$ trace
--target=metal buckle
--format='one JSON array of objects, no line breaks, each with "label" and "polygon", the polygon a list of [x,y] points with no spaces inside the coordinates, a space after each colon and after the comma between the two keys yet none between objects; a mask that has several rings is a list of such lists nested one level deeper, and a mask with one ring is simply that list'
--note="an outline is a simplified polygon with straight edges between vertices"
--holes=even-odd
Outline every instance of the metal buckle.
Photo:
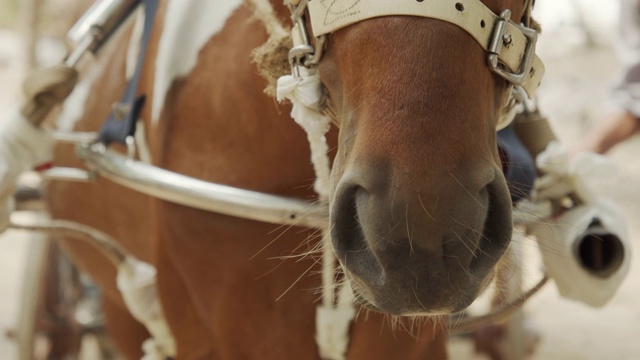
[{"label": "metal buckle", "polygon": [[291,18],[294,25],[292,33],[294,37],[294,46],[289,53],[289,60],[292,66],[301,66],[306,68],[310,68],[318,64],[323,55],[325,36],[316,37],[315,46],[311,43],[309,33],[306,25],[305,16],[308,11],[308,0],[299,0],[296,5],[291,0],[288,4],[292,14]]},{"label": "metal buckle", "polygon": [[538,33],[533,29],[513,23],[511,24],[517,27],[527,39],[524,55],[520,65],[520,71],[517,73],[506,70],[500,66],[499,55],[503,47],[511,44],[511,36],[505,34],[506,23],[510,21],[511,11],[507,9],[502,11],[499,18],[495,24],[489,48],[488,63],[491,70],[505,79],[517,86],[522,86],[525,82],[526,76],[531,70],[535,52],[535,48],[538,36]]}]

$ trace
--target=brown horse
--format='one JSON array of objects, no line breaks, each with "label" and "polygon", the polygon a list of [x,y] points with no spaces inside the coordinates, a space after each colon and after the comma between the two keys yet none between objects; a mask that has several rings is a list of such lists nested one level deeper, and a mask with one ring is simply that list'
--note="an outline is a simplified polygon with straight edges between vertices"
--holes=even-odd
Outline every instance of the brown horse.
[{"label": "brown horse", "polygon": [[[486,286],[511,237],[511,205],[496,145],[496,124],[509,89],[508,82],[494,74],[486,64],[486,52],[465,31],[452,24],[429,18],[406,16],[384,16],[353,24],[330,34],[318,70],[341,129],[329,132],[328,140],[335,156],[331,177],[330,224],[335,252],[353,285],[358,301],[367,307],[398,315],[439,315],[465,309]],[[320,240],[311,230],[278,226],[197,210],[144,196],[100,179],[94,184],[51,183],[47,193],[52,216],[77,221],[101,230],[120,240],[133,254],[157,267],[160,300],[177,343],[177,359],[315,359],[319,357],[314,339],[317,289],[321,286],[316,256],[305,256]],[[311,199],[314,175],[305,134],[289,117],[289,107],[262,93],[268,82],[258,74],[250,53],[270,37],[264,22],[255,19],[253,6],[239,0],[222,2],[162,1],[149,45],[140,92],[147,95],[148,102],[140,117],[145,133],[138,131],[139,145],[147,144],[151,164],[203,180],[264,192]],[[86,65],[85,80],[67,102],[57,126],[95,132],[124,89],[128,52],[135,48],[131,27],[114,38],[97,59]],[[374,312],[359,317],[351,327],[348,359],[445,359],[446,328],[430,317],[415,324],[412,331],[394,330],[382,314]],[[128,313],[115,285],[115,270],[99,252],[83,244],[65,243],[66,251],[103,287],[107,325],[121,352],[130,359],[141,357],[140,345],[149,335]],[[518,20],[523,13],[523,0],[483,0],[496,15],[508,8]],[[56,165],[80,166],[71,147],[59,146],[56,155]],[[270,1],[281,24],[289,24],[290,10],[279,1]]]}]

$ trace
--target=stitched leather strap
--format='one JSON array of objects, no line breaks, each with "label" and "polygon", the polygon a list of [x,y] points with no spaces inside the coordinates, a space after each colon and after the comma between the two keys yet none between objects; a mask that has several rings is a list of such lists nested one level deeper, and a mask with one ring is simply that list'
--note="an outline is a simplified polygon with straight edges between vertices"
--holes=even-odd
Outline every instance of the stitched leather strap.
[{"label": "stitched leather strap", "polygon": [[[313,32],[316,37],[334,32],[349,25],[368,19],[385,16],[400,15],[425,17],[441,20],[454,24],[469,33],[480,45],[485,51],[489,51],[493,36],[494,24],[501,19],[479,0],[437,1],[427,0],[314,0],[309,2],[309,12]],[[499,62],[512,72],[526,71],[525,79],[522,85],[526,92],[531,97],[537,88],[544,73],[544,67],[540,59],[534,54],[531,69],[521,69],[526,53],[529,41],[517,25],[509,21],[505,23],[504,36],[511,39],[509,45],[504,45],[498,55]]]}]

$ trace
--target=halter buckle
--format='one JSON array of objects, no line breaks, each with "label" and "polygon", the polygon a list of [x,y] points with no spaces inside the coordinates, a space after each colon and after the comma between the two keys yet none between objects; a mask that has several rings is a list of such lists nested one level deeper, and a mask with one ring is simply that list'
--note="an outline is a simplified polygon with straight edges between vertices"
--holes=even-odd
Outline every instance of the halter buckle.
[{"label": "halter buckle", "polygon": [[503,47],[511,44],[512,40],[510,36],[505,34],[506,23],[510,21],[511,11],[507,9],[502,11],[499,18],[495,23],[490,45],[488,50],[489,54],[487,59],[489,68],[498,75],[517,86],[521,86],[525,84],[528,73],[532,71],[532,67],[538,35],[536,30],[515,23],[511,23],[525,36],[527,42],[520,66],[519,72],[512,72],[504,68],[499,61],[499,55]]},{"label": "halter buckle", "polygon": [[297,0],[297,2],[290,1],[288,4],[292,14],[291,18],[294,25],[292,31],[294,46],[289,53],[289,60],[292,66],[301,66],[306,68],[310,68],[318,64],[323,55],[325,36],[316,37],[315,44],[311,43],[308,29],[306,23],[305,18],[308,14],[308,0]]}]

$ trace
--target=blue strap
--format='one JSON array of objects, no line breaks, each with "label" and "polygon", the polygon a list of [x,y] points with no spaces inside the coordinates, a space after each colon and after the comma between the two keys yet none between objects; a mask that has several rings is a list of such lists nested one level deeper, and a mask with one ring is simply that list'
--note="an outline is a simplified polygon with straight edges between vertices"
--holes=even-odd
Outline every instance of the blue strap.
[{"label": "blue strap", "polygon": [[144,0],[145,13],[143,33],[141,39],[140,49],[134,73],[126,88],[125,92],[119,103],[115,105],[113,110],[104,124],[99,133],[99,141],[107,145],[112,142],[126,143],[126,138],[134,134],[138,117],[145,102],[145,95],[137,96],[138,87],[141,76],[148,44],[158,5],[158,0]]}]

